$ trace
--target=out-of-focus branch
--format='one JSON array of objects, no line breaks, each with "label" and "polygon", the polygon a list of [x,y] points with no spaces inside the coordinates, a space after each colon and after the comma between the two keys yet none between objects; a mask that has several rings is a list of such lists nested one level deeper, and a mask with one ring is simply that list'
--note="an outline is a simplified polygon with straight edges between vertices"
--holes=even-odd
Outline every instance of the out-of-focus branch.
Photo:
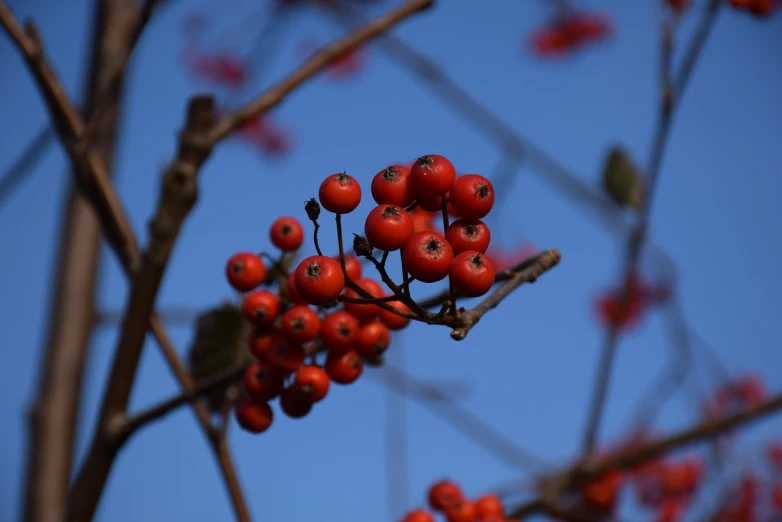
[{"label": "out-of-focus branch", "polygon": [[[414,399],[484,449],[496,456],[499,460],[520,470],[527,472],[534,468],[541,468],[549,464],[529,452],[519,447],[501,433],[487,424],[481,419],[457,403],[443,396],[438,388],[417,380],[390,366],[384,366],[382,370],[386,375],[377,375],[377,381],[391,390],[405,397]],[[373,372],[367,375],[374,376]]]},{"label": "out-of-focus branch", "polygon": [[[626,258],[623,271],[623,289],[620,307],[627,307],[630,301],[632,283],[646,235],[655,191],[675,111],[681,99],[680,93],[684,91],[689,80],[693,69],[716,19],[716,15],[721,4],[720,0],[711,0],[694,38],[686,50],[682,68],[676,76],[678,80],[676,84],[672,73],[673,36],[669,19],[663,22],[661,45],[661,82],[660,113],[653,139],[643,198],[643,208],[639,221],[629,235],[626,246]],[[608,330],[602,350],[583,443],[584,453],[590,453],[594,447],[601,421],[620,332],[619,325],[612,325]]]},{"label": "out-of-focus branch", "polygon": [[47,124],[37,132],[35,136],[28,144],[17,159],[13,162],[9,168],[0,175],[0,208],[6,202],[16,187],[30,174],[34,167],[43,156],[48,149],[56,140],[56,134],[53,128]]},{"label": "out-of-focus branch", "polygon": [[782,395],[778,395],[763,403],[731,416],[702,423],[665,438],[619,451],[602,458],[590,457],[573,467],[545,478],[542,482],[544,489],[549,489],[545,497],[536,498],[510,511],[507,518],[516,519],[544,510],[563,494],[576,488],[609,471],[623,469],[629,469],[674,450],[699,442],[706,441],[743,425],[760,420],[769,415],[782,410]]},{"label": "out-of-focus branch", "polygon": [[208,142],[213,146],[243,125],[282,102],[285,97],[316,74],[325,69],[337,58],[371,40],[380,36],[408,17],[432,6],[435,0],[408,0],[385,15],[366,23],[346,36],[326,46],[316,53],[292,74],[244,106],[224,116],[209,133]]}]

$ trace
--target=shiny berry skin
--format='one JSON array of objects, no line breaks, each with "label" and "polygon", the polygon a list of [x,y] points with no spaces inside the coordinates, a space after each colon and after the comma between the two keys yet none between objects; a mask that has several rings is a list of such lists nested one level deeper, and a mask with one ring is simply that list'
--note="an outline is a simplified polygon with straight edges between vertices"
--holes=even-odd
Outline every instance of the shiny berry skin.
[{"label": "shiny berry skin", "polygon": [[344,276],[339,262],[332,258],[324,256],[312,256],[303,260],[298,266],[295,272],[294,281],[296,292],[308,303],[314,305],[322,305],[335,301],[345,286]]},{"label": "shiny berry skin", "polygon": [[[355,317],[361,322],[370,321],[379,315],[381,309],[375,304],[363,304],[344,302],[344,309],[349,313]],[[380,298],[384,296],[383,287],[376,281],[372,279],[364,278],[356,281],[357,284],[374,298]],[[362,299],[366,299],[352,289],[348,289],[345,294],[346,297]]]},{"label": "shiny berry skin", "polygon": [[278,297],[274,294],[266,290],[258,290],[245,295],[242,306],[242,313],[248,321],[259,327],[267,326],[273,323],[279,314],[280,304]]},{"label": "shiny berry skin", "polygon": [[373,179],[371,185],[371,191],[373,199],[380,205],[385,204],[389,204],[406,207],[414,201],[415,195],[411,181],[410,170],[406,167],[399,165],[393,165],[377,173]]},{"label": "shiny berry skin", "polygon": [[453,260],[449,268],[449,280],[456,292],[466,297],[478,297],[487,293],[491,288],[495,281],[495,270],[492,264],[485,255],[475,251],[466,251],[456,256]]},{"label": "shiny berry skin", "polygon": [[493,186],[489,180],[483,176],[476,174],[465,174],[457,178],[452,187],[450,197],[450,203],[456,213],[466,220],[474,220],[483,218],[490,212],[493,206],[495,197]]},{"label": "shiny berry skin", "polygon": [[407,513],[403,519],[399,522],[435,522],[434,516],[430,513],[422,509],[417,509]]},{"label": "shiny berry skin", "polygon": [[245,388],[249,395],[259,401],[266,401],[275,398],[282,390],[284,385],[282,373],[266,363],[256,362],[249,365],[244,375],[244,382]]},{"label": "shiny berry skin", "polygon": [[419,158],[415,161],[411,168],[411,180],[413,184],[413,190],[418,198],[423,198],[442,195],[449,191],[456,177],[456,170],[449,160],[442,156],[438,155],[427,155]]},{"label": "shiny berry skin", "polygon": [[347,214],[355,210],[361,200],[362,192],[358,181],[346,173],[339,173],[328,176],[322,183],[319,190],[319,200],[322,207],[330,212],[338,214]]},{"label": "shiny berry skin", "polygon": [[286,280],[281,284],[283,297],[288,303],[297,304],[308,304],[301,296],[296,289],[295,282],[295,270],[288,275]]},{"label": "shiny berry skin", "polygon": [[[419,207],[424,210],[428,212],[438,213],[442,212],[443,196],[441,195],[422,197],[417,200]],[[445,198],[447,199],[449,196],[446,192]]]},{"label": "shiny berry skin", "polygon": [[237,403],[235,407],[235,417],[240,426],[245,430],[257,434],[266,431],[272,423],[273,419],[273,411],[267,403],[254,401],[248,396],[243,396]]},{"label": "shiny berry skin", "polygon": [[311,341],[316,338],[320,330],[320,319],[315,311],[305,305],[297,305],[287,310],[283,315],[281,319],[281,329],[287,338],[294,342],[301,344]]},{"label": "shiny berry skin", "polygon": [[289,342],[283,342],[274,346],[268,355],[268,360],[269,364],[286,374],[292,373],[298,370],[304,364],[305,352],[302,346],[298,344]]},{"label": "shiny berry skin", "polygon": [[388,329],[382,322],[374,321],[361,326],[355,346],[355,351],[364,357],[371,358],[381,355],[386,351],[390,343],[390,334]]},{"label": "shiny berry skin", "polygon": [[316,366],[303,366],[296,374],[294,381],[294,386],[306,396],[313,403],[318,402],[326,396],[329,390],[330,384],[330,379],[324,370]]},{"label": "shiny berry skin", "polygon": [[[345,254],[345,270],[349,278],[354,281],[358,280],[361,277],[363,270],[361,263],[357,257],[351,254]],[[335,256],[335,260],[339,263],[339,256]]]},{"label": "shiny berry skin", "polygon": [[280,406],[283,412],[289,417],[293,419],[301,418],[307,415],[312,409],[313,403],[303,391],[295,387],[291,387],[283,390],[280,395]]},{"label": "shiny berry skin", "polygon": [[428,501],[430,506],[437,511],[444,511],[446,507],[456,503],[464,498],[461,488],[456,484],[448,480],[444,480],[436,483],[431,486],[428,492]]},{"label": "shiny berry skin", "polygon": [[338,384],[345,385],[355,382],[359,378],[363,371],[363,361],[356,351],[351,350],[340,354],[331,352],[327,356],[325,366],[325,370],[332,381]]},{"label": "shiny berry skin", "polygon": [[375,247],[381,250],[388,251],[399,250],[413,234],[414,223],[409,213],[399,206],[386,204],[382,204],[368,213],[365,223],[365,237]]},{"label": "shiny berry skin", "polygon": [[445,238],[451,245],[455,254],[459,254],[465,251],[471,250],[485,253],[489,246],[491,239],[491,233],[489,227],[483,222],[479,220],[469,221],[463,219],[459,219],[450,224],[445,234]]},{"label": "shiny berry skin", "polygon": [[411,213],[414,223],[414,233],[429,231],[434,230],[436,221],[440,215],[434,212],[429,212],[419,207],[415,207]]},{"label": "shiny berry skin", "polygon": [[225,272],[230,285],[239,292],[246,292],[251,290],[262,284],[266,276],[266,268],[262,260],[258,255],[248,252],[242,252],[234,255],[229,259],[226,265]]},{"label": "shiny berry skin", "polygon": [[465,499],[461,499],[447,506],[444,511],[445,513],[447,522],[473,522],[477,516],[477,512],[473,503]]},{"label": "shiny berry skin", "polygon": [[295,218],[288,216],[283,216],[274,221],[271,226],[269,234],[272,244],[283,252],[292,252],[298,250],[302,244],[304,239],[304,231],[300,222]]},{"label": "shiny berry skin", "polygon": [[501,517],[504,515],[504,510],[503,503],[497,495],[487,494],[477,499],[474,503],[476,512],[479,517],[490,515],[497,515]]},{"label": "shiny berry skin", "polygon": [[[407,318],[382,308],[380,310],[379,320],[389,329],[393,331],[400,330],[407,326],[411,320]],[[387,304],[395,308],[409,312],[409,308],[403,303],[399,301],[389,301]]]},{"label": "shiny berry skin", "polygon": [[344,353],[352,349],[357,338],[360,327],[359,321],[351,314],[343,310],[338,310],[328,315],[322,320],[320,332],[320,339],[323,345],[331,352]]},{"label": "shiny berry skin", "polygon": [[448,268],[454,257],[453,249],[443,236],[435,232],[428,231],[414,234],[406,243],[403,252],[403,260],[405,268],[412,277],[426,283],[432,283],[444,279],[448,274]]}]

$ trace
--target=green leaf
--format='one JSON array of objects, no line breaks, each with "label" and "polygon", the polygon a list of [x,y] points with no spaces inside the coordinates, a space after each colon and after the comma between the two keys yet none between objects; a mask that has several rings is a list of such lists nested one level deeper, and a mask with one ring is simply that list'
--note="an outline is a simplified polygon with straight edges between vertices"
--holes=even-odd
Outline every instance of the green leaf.
[{"label": "green leaf", "polygon": [[620,147],[616,146],[610,150],[604,166],[602,183],[606,193],[614,202],[623,207],[630,207],[640,212],[643,207],[645,181],[629,154]]},{"label": "green leaf", "polygon": [[[247,339],[250,331],[250,327],[237,306],[231,303],[227,303],[221,306],[211,309],[198,316],[196,320],[194,337],[189,348],[188,359],[192,375],[197,381],[226,371],[236,366],[245,364],[251,360],[251,355],[247,346]],[[215,393],[208,397],[211,407],[215,410],[219,409],[227,389],[217,389]]]}]

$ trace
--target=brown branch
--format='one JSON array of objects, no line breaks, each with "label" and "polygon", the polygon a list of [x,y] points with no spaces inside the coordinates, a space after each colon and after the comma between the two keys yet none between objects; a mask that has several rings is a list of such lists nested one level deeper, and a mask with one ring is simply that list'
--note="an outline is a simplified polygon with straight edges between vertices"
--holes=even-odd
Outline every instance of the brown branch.
[{"label": "brown branch", "polygon": [[561,253],[554,248],[537,255],[529,266],[510,277],[488,297],[471,310],[461,312],[453,322],[454,329],[450,336],[456,340],[463,340],[471,328],[475,326],[486,313],[497,306],[517,288],[523,284],[535,282],[537,278],[558,264],[561,259]]},{"label": "brown branch", "polygon": [[157,294],[175,242],[185,220],[197,199],[197,173],[206,156],[203,144],[198,138],[213,124],[214,112],[212,97],[197,97],[190,101],[185,127],[181,136],[177,157],[163,176],[161,194],[156,213],[150,224],[150,241],[142,257],[141,267],[132,280],[130,295],[98,421],[98,425],[91,447],[70,491],[66,520],[70,522],[88,521],[92,519],[120,445],[107,436],[118,421],[124,418]]},{"label": "brown branch", "polygon": [[181,393],[163,401],[158,404],[131,416],[127,417],[124,421],[112,427],[114,431],[107,436],[116,440],[116,444],[124,443],[128,437],[147,424],[159,419],[178,408],[230,383],[238,381],[245,373],[248,365],[242,365],[222,372],[216,375],[198,382]]},{"label": "brown branch", "polygon": [[[79,115],[43,54],[42,47],[33,28],[24,32],[5,4],[0,0],[0,24],[5,28],[24,56],[42,91],[61,141],[69,155],[74,166],[79,187],[85,194],[100,220],[104,234],[129,278],[139,264],[141,256],[137,241],[123,208],[109,180],[106,167],[99,157],[79,146],[78,139],[83,133],[84,125]],[[212,436],[213,428],[208,409],[202,403],[195,403],[195,411],[200,424],[210,440],[219,464],[232,501],[237,520],[249,521],[250,517],[227,446],[216,444]],[[150,318],[150,326],[167,361],[182,386],[186,388],[192,385],[193,380],[179,359],[175,349],[157,316],[153,314]]]},{"label": "brown branch", "polygon": [[408,17],[432,6],[435,0],[407,0],[389,13],[364,24],[345,37],[326,46],[316,53],[292,74],[243,107],[226,115],[214,126],[209,136],[209,142],[212,146],[248,122],[282,102],[285,97],[316,74],[327,68],[335,59],[371,40],[380,36]]},{"label": "brown branch", "polygon": [[[712,0],[685,54],[682,67],[677,75],[679,82],[675,87],[671,72],[671,65],[673,49],[673,35],[668,21],[664,21],[661,42],[661,77],[662,81],[659,118],[653,140],[648,170],[647,170],[641,217],[629,235],[626,246],[626,258],[623,273],[623,289],[619,307],[629,306],[632,282],[640,256],[650,217],[653,198],[659,177],[674,114],[681,98],[679,93],[684,91],[695,65],[713,25],[720,5],[720,0]],[[602,350],[593,395],[591,400],[583,447],[585,453],[591,452],[594,447],[601,421],[620,332],[620,325],[612,325],[608,330]]]},{"label": "brown branch", "polygon": [[[620,451],[606,457],[598,458],[591,457],[581,463],[562,472],[552,475],[542,482],[559,485],[555,494],[560,495],[572,490],[609,471],[624,469],[630,469],[669,452],[695,443],[705,441],[745,424],[757,421],[782,409],[782,393],[759,405],[731,416],[702,423],[668,437],[659,440]],[[537,498],[514,509],[508,514],[508,518],[517,519],[543,510],[548,501],[541,498]]]}]

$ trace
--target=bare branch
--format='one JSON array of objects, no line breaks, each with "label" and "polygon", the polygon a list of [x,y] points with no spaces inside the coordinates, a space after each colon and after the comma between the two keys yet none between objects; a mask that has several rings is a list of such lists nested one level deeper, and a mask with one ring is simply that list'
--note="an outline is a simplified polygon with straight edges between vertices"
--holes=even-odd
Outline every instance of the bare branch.
[{"label": "bare branch", "polygon": [[[679,93],[673,90],[683,91],[690,77],[690,73],[702,51],[705,41],[713,26],[718,9],[721,4],[720,0],[712,0],[694,38],[687,49],[681,70],[677,76],[681,83],[675,86],[671,71],[671,65],[673,49],[673,37],[672,30],[667,20],[663,23],[661,42],[661,80],[660,113],[652,144],[650,160],[646,175],[646,186],[643,197],[642,213],[638,223],[629,235],[626,247],[626,259],[623,272],[623,289],[620,307],[626,307],[629,302],[632,282],[644,242],[651,212],[651,206],[670,132],[672,120],[680,98]],[[601,353],[597,376],[584,437],[584,453],[590,453],[594,447],[600,425],[619,337],[619,325],[613,325],[608,330]]]},{"label": "bare branch", "polygon": [[[696,443],[705,441],[746,424],[758,421],[782,409],[782,393],[759,405],[731,416],[702,423],[660,440],[632,447],[601,458],[591,457],[573,467],[551,476],[543,482],[560,485],[559,495],[572,490],[609,471],[623,469],[629,469],[674,450]],[[543,498],[537,498],[512,510],[507,517],[511,519],[517,519],[544,510],[547,503]]]},{"label": "bare branch", "polygon": [[54,142],[56,138],[55,130],[48,124],[41,128],[24,149],[19,157],[13,162],[9,168],[0,175],[0,208],[5,203],[15,189],[31,172],[37,162],[42,159],[45,153]]},{"label": "bare branch", "polygon": [[321,49],[292,74],[246,105],[226,115],[210,132],[209,143],[214,145],[249,121],[281,103],[285,97],[316,74],[325,69],[337,58],[371,40],[380,36],[408,17],[432,6],[435,0],[407,0],[389,13],[365,24],[348,35]]}]

